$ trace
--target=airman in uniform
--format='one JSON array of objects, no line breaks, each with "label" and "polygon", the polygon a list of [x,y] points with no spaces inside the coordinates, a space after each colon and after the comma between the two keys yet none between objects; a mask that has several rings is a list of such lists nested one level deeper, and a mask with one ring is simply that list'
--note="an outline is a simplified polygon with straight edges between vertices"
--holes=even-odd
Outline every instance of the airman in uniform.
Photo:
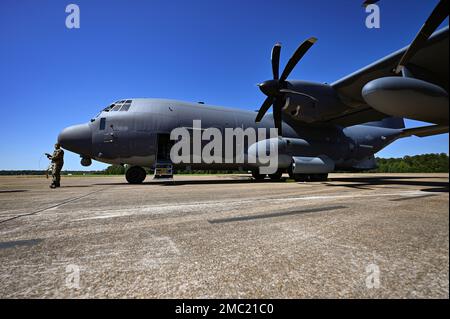
[{"label": "airman in uniform", "polygon": [[46,153],[48,159],[51,160],[52,164],[52,183],[49,188],[55,188],[60,187],[60,173],[64,164],[64,152],[60,147],[60,146],[57,142],[55,145],[55,149],[52,155]]}]

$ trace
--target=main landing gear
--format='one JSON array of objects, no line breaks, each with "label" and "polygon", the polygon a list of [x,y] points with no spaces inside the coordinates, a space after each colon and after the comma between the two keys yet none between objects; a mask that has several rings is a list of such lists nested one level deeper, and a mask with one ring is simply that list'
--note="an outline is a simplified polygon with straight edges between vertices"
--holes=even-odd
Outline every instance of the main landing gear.
[{"label": "main landing gear", "polygon": [[297,182],[318,182],[327,181],[328,179],[328,174],[326,173],[322,173],[320,174],[293,174],[292,178]]},{"label": "main landing gear", "polygon": [[260,174],[258,170],[254,170],[256,171],[252,171],[252,177],[256,180],[262,180],[267,176],[264,174]]},{"label": "main landing gear", "polygon": [[[288,169],[288,173],[290,178],[295,180],[297,182],[320,182],[327,181],[328,179],[328,175],[327,173],[305,174],[294,174],[291,169]],[[276,173],[268,175],[271,180],[275,181],[279,181],[282,177],[283,171],[280,170],[276,172]],[[254,171],[252,171],[252,177],[256,180],[264,180],[267,175],[265,174],[260,174],[258,170]]]},{"label": "main landing gear", "polygon": [[284,171],[278,170],[277,171],[277,172],[268,175],[271,180],[280,180],[282,176],[283,172]]},{"label": "main landing gear", "polygon": [[327,181],[328,179],[328,173],[305,174],[301,174],[297,173],[298,174],[293,173],[292,168],[292,164],[288,169],[288,173],[290,178],[295,180],[297,182],[318,182]]},{"label": "main landing gear", "polygon": [[[269,178],[274,181],[280,180],[282,176],[283,172],[284,171],[279,170],[278,171],[272,174],[268,174]],[[260,174],[258,170],[254,170],[256,171],[252,171],[252,177],[256,180],[264,180],[267,175],[265,174]]]},{"label": "main landing gear", "polygon": [[140,184],[145,180],[146,176],[146,171],[141,167],[137,166],[133,166],[129,168],[128,168],[125,175],[127,181],[131,184]]}]

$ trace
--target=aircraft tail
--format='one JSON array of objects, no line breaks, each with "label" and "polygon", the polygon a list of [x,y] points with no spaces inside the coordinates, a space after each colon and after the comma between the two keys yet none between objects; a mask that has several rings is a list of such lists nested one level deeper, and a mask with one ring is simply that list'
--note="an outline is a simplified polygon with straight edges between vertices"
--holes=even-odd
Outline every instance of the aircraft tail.
[{"label": "aircraft tail", "polygon": [[363,124],[365,125],[378,127],[396,129],[401,129],[405,128],[404,118],[394,117],[388,117],[378,121],[370,122]]}]

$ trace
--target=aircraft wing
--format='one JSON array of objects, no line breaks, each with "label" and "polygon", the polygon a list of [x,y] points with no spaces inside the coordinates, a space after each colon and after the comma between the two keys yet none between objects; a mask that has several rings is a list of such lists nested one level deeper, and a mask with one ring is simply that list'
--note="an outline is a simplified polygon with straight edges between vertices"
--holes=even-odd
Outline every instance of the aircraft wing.
[{"label": "aircraft wing", "polygon": [[424,137],[441,134],[448,133],[449,131],[449,126],[439,125],[430,125],[432,126],[428,126],[420,127],[416,128],[404,129],[401,134],[400,137],[407,137],[411,136]]},{"label": "aircraft wing", "polygon": [[[407,46],[331,84],[333,88],[347,107],[348,108],[338,115],[327,118],[325,122],[346,126],[358,124],[370,121],[379,120],[388,116],[373,109],[367,105],[363,98],[361,93],[364,85],[373,80],[378,78],[390,76],[395,76],[394,70],[403,55],[410,46]],[[448,91],[449,87],[449,30],[448,26],[432,34],[426,43],[410,60],[408,67],[415,77],[438,85]]]}]

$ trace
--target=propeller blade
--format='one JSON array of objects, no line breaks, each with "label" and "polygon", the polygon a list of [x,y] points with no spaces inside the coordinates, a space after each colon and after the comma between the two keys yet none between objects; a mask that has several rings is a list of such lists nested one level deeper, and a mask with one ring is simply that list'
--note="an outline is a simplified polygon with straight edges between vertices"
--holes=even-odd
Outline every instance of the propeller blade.
[{"label": "propeller blade", "polygon": [[372,4],[374,4],[378,2],[380,0],[367,0],[361,5],[364,7],[366,7]]},{"label": "propeller blade", "polygon": [[257,116],[255,120],[255,122],[260,122],[263,117],[267,111],[273,103],[273,98],[271,97],[267,97],[260,108],[258,112]]},{"label": "propeller blade", "polygon": [[279,67],[280,57],[281,45],[280,43],[276,43],[272,49],[271,56],[272,65],[273,77],[274,80],[278,80],[279,78]]},{"label": "propeller blade", "polygon": [[273,115],[275,127],[278,129],[278,135],[281,136],[282,136],[282,117],[281,119],[283,104],[284,104],[282,99],[280,98],[276,98],[274,102],[273,111]]},{"label": "propeller blade", "polygon": [[317,38],[313,37],[312,37],[302,43],[297,49],[288,62],[280,78],[282,81],[286,80],[289,75],[300,60],[309,49],[317,40]]},{"label": "propeller blade", "polygon": [[396,69],[396,73],[400,73],[402,69],[409,61],[423,46],[431,35],[439,26],[446,18],[449,14],[448,9],[449,4],[449,0],[441,0],[435,8],[422,27],[411,44],[408,49],[402,57]]}]

